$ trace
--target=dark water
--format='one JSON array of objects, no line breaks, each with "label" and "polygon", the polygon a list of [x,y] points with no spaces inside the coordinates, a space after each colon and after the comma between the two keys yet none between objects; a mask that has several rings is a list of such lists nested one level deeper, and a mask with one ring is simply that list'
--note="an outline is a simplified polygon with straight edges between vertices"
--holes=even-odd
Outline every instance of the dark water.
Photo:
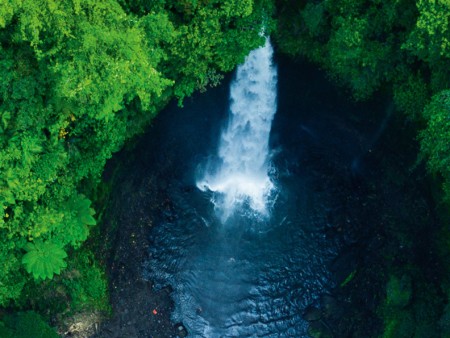
[{"label": "dark water", "polygon": [[[155,174],[163,179],[158,182],[166,197],[164,205],[150,234],[152,243],[149,260],[145,264],[145,277],[155,282],[157,289],[171,285],[175,303],[174,322],[183,322],[192,337],[307,337],[308,323],[301,317],[308,306],[318,304],[321,295],[329,293],[336,285],[330,267],[341,249],[353,239],[330,235],[329,229],[335,227],[337,222],[360,223],[367,220],[358,219],[344,207],[348,197],[359,193],[356,187],[371,172],[365,165],[364,157],[376,147],[378,137],[382,136],[390,108],[382,102],[362,105],[352,104],[327,81],[321,73],[307,65],[295,65],[285,60],[279,60],[278,110],[271,131],[272,178],[278,188],[271,200],[271,218],[263,219],[243,211],[224,225],[220,223],[214,211],[210,193],[199,191],[195,185],[196,168],[216,151],[221,128],[228,116],[229,78],[222,86],[187,101],[183,110],[173,105],[161,113],[139,147],[140,157],[136,166],[140,176]],[[342,271],[344,275],[352,271]]]}]

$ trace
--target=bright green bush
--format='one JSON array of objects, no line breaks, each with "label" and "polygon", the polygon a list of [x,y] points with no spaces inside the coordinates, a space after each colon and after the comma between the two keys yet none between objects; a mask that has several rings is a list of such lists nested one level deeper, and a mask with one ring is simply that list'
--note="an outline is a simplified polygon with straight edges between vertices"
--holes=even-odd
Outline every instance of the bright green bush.
[{"label": "bright green bush", "polygon": [[[14,302],[22,304],[21,291],[24,286],[29,290],[32,278],[48,279],[59,273],[72,258],[64,255],[80,247],[96,222],[91,202],[106,162],[128,140],[145,129],[158,111],[174,97],[180,100],[196,91],[218,83],[222,72],[230,71],[250,50],[263,43],[260,33],[264,28],[269,34],[272,24],[272,1],[265,0],[189,2],[168,0],[150,1],[83,0],[69,1],[35,0],[10,0],[0,5],[0,126],[0,261],[5,263],[0,272],[0,307]],[[99,292],[103,287],[92,288],[85,285],[75,298],[89,298],[80,295]],[[91,277],[97,281],[99,272],[94,269],[96,275]]]},{"label": "bright green bush", "polygon": [[61,280],[61,282],[65,289],[70,301],[72,311],[93,310],[110,311],[108,293],[108,286],[105,273],[101,267],[96,262],[94,254],[89,251],[84,249],[76,253],[67,270]]}]

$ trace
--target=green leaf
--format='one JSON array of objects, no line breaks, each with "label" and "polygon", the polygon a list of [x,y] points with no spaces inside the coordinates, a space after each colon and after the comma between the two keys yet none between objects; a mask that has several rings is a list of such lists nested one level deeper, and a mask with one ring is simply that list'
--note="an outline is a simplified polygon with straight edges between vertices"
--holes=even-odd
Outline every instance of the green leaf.
[{"label": "green leaf", "polygon": [[8,187],[4,186],[0,186],[0,204],[15,204],[15,200],[14,195]]},{"label": "green leaf", "polygon": [[343,287],[352,281],[357,271],[355,270],[353,271],[352,271],[340,285],[341,289]]},{"label": "green leaf", "polygon": [[67,267],[64,259],[68,256],[61,246],[50,241],[45,242],[38,240],[33,243],[29,243],[25,246],[25,250],[28,251],[22,258],[22,262],[24,265],[27,272],[33,275],[34,279],[52,279],[55,274],[59,274],[62,268]]},{"label": "green leaf", "polygon": [[92,226],[96,224],[96,220],[93,216],[95,213],[94,209],[90,208],[92,202],[84,196],[85,195],[80,194],[70,200],[69,205],[69,210],[77,212],[76,213],[77,220],[83,224]]},{"label": "green leaf", "polygon": [[96,225],[96,220],[91,215],[87,214],[82,214],[81,216],[80,214],[80,219],[84,224],[91,225],[91,226]]},{"label": "green leaf", "polygon": [[9,112],[5,112],[1,113],[1,121],[3,129],[6,129],[8,126],[9,121],[11,118],[11,113]]}]

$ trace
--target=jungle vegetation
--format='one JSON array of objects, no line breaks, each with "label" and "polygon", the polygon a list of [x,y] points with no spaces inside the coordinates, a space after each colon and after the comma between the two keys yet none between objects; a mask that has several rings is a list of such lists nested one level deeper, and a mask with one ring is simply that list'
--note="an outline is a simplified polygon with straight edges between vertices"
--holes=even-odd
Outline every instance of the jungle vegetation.
[{"label": "jungle vegetation", "polygon": [[[421,165],[427,168],[438,212],[442,225],[433,235],[433,229],[424,227],[432,239],[427,256],[436,251],[442,271],[433,271],[429,277],[417,265],[415,257],[408,257],[401,265],[393,263],[394,259],[390,254],[385,257],[386,271],[380,272],[385,282],[385,298],[379,306],[378,313],[384,327],[378,335],[386,338],[403,337],[450,337],[450,260],[449,213],[450,189],[450,0],[387,1],[381,0],[328,0],[306,1],[276,0],[277,20],[276,40],[280,50],[294,57],[303,57],[319,65],[339,85],[345,87],[355,100],[365,100],[381,94],[392,98],[398,113],[402,115],[403,123],[413,127],[418,145],[416,167]],[[407,224],[398,224],[390,229],[385,229],[392,242],[405,243],[413,247],[418,240],[410,234],[416,229],[409,229]],[[429,224],[434,221],[430,217]]]},{"label": "jungle vegetation", "polygon": [[[0,324],[1,336],[19,336],[18,326],[26,321],[27,316],[37,316],[24,311],[35,310],[45,316],[71,312],[90,307],[107,310],[108,302],[103,268],[98,265],[91,250],[81,246],[100,219],[92,204],[99,201],[99,184],[106,161],[130,139],[143,131],[158,111],[174,97],[181,103],[185,97],[219,83],[223,73],[231,71],[254,48],[262,44],[264,39],[260,34],[265,28],[268,32],[273,25],[271,18],[272,4],[264,0],[229,0],[225,1],[183,0],[134,1],[122,0],[1,0],[0,6],[0,202],[2,213],[0,220],[0,307],[20,312],[16,317],[5,317]],[[37,332],[26,337],[40,336]]]},{"label": "jungle vegetation", "polygon": [[279,48],[284,52],[294,56],[302,55],[325,69],[336,82],[348,88],[356,100],[368,99],[376,92],[384,91],[392,96],[397,109],[405,114],[405,119],[417,124],[422,156],[427,162],[429,170],[442,182],[446,199],[450,199],[450,134],[449,123],[450,103],[449,99],[450,79],[450,2],[445,0],[388,1],[374,0],[339,1],[335,0],[317,1],[300,1],[278,0],[277,5],[278,28],[276,32]]},{"label": "jungle vegetation", "polygon": [[[219,83],[224,73],[232,70],[250,50],[262,44],[261,32],[273,33],[278,50],[293,56],[302,56],[319,65],[339,84],[349,89],[356,100],[364,100],[380,92],[391,95],[398,111],[403,112],[405,121],[415,124],[420,145],[420,155],[443,193],[438,197],[450,204],[450,2],[446,0],[319,0],[313,1],[267,0],[0,0],[0,202],[3,213],[0,224],[0,306],[10,312],[0,323],[0,333],[13,336],[28,316],[39,316],[33,310],[44,316],[66,313],[86,308],[108,309],[107,290],[103,267],[99,265],[91,249],[82,245],[101,218],[101,184],[101,175],[107,160],[129,140],[145,130],[155,115],[173,98],[182,103],[185,97]],[[386,300],[393,307],[404,307],[403,301],[390,300],[403,285],[400,278],[390,277],[388,288],[394,290]],[[401,317],[394,322],[385,325],[393,332],[402,322]],[[47,330],[45,322],[35,330]],[[450,295],[450,287],[443,290]]]}]

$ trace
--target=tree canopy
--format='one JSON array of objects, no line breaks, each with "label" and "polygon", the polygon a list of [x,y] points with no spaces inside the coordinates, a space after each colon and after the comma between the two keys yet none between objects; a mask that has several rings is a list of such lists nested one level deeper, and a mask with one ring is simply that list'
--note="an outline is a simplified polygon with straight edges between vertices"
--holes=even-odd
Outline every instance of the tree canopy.
[{"label": "tree canopy", "polygon": [[[434,179],[425,181],[439,205],[428,214],[430,219],[426,226],[427,235],[434,238],[428,242],[425,251],[421,238],[412,238],[414,247],[423,256],[439,250],[439,264],[443,264],[441,271],[433,270],[433,279],[425,272],[426,268],[412,256],[400,262],[393,258],[384,260],[384,270],[380,274],[390,275],[386,282],[386,298],[377,309],[377,315],[381,317],[384,325],[383,337],[402,337],[449,336],[450,307],[440,305],[449,303],[450,296],[448,260],[450,247],[448,224],[444,224],[438,229],[432,229],[435,221],[431,215],[442,209],[446,210],[438,216],[448,221],[448,208],[450,201],[450,40],[450,2],[446,0],[387,1],[383,0],[332,0],[304,1],[277,0],[277,41],[281,50],[293,56],[302,56],[319,65],[337,82],[348,89],[356,100],[366,100],[378,92],[392,98],[405,123],[400,128],[407,125],[414,127],[420,150],[414,169],[419,171],[424,163]],[[380,224],[387,235],[386,243],[395,246],[396,241],[393,237],[406,238],[405,233],[415,231],[399,221],[395,230]],[[414,274],[414,287],[408,276]]]},{"label": "tree canopy", "polygon": [[392,95],[397,108],[406,114],[407,119],[414,121],[423,131],[420,138],[424,157],[429,159],[429,166],[433,172],[443,176],[446,187],[450,184],[447,166],[450,159],[450,136],[445,131],[445,117],[448,112],[445,103],[446,92],[450,87],[450,3],[446,0],[387,1],[377,0],[338,1],[334,0],[292,2],[283,0],[279,0],[277,4],[278,18],[277,41],[282,51],[292,55],[301,55],[321,65],[337,81],[351,90],[355,99],[360,100],[369,98],[377,91],[383,91]]},{"label": "tree canopy", "polygon": [[52,278],[63,271],[71,259],[71,252],[85,241],[96,221],[91,201],[106,162],[126,141],[143,130],[162,107],[175,96],[182,103],[183,98],[218,82],[223,72],[230,71],[249,51],[262,43],[261,31],[272,27],[270,1],[260,0],[199,1],[195,0],[172,1],[80,0],[63,1],[45,0],[5,0],[0,3],[0,132],[0,203],[3,215],[0,219],[0,260],[2,264],[0,275],[0,306],[6,306],[19,300],[23,288],[28,284]]}]

